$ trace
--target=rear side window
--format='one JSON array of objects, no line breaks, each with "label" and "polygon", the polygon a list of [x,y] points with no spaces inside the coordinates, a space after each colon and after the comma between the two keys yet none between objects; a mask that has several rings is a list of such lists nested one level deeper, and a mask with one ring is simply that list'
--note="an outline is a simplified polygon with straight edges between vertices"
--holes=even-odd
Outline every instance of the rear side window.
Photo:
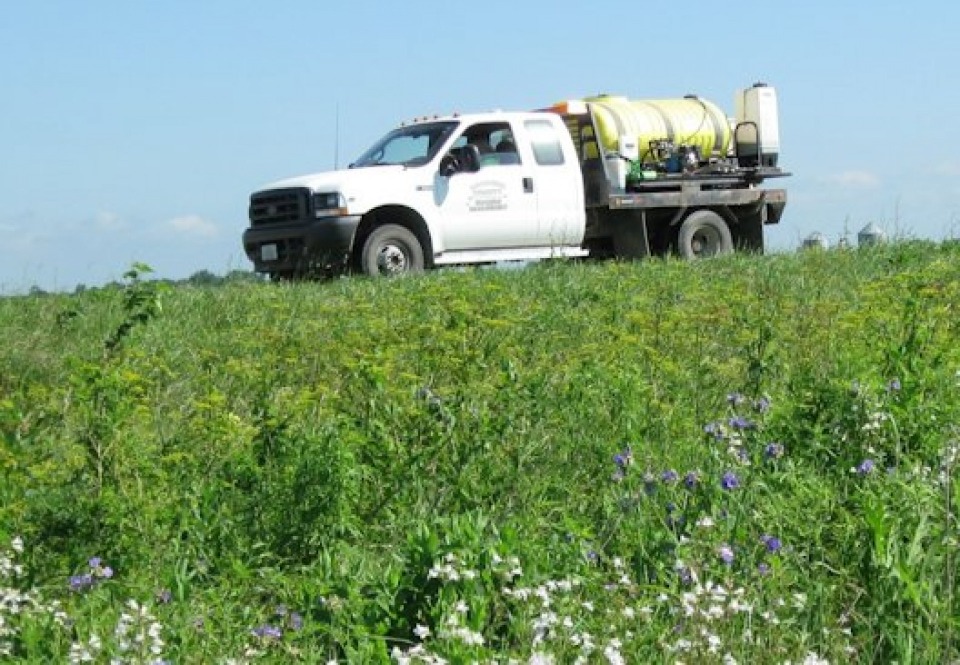
[{"label": "rear side window", "polygon": [[540,165],[560,165],[564,163],[564,157],[561,143],[555,126],[547,120],[526,120],[524,125],[530,137],[530,141],[536,162]]}]

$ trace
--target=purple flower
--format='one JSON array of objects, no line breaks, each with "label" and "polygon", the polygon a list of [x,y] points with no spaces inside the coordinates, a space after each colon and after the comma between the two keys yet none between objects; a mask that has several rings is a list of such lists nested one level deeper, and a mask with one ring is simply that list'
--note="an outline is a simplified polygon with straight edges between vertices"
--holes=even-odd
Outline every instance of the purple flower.
[{"label": "purple flower", "polygon": [[772,442],[767,444],[764,450],[764,456],[768,459],[780,459],[784,454],[785,450],[783,444]]},{"label": "purple flower", "polygon": [[298,631],[302,629],[303,625],[303,619],[301,615],[296,612],[292,612],[289,616],[289,622],[290,626],[294,631]]},{"label": "purple flower", "polygon": [[90,569],[90,573],[96,578],[103,579],[109,579],[113,577],[114,573],[113,569],[109,566],[104,566],[101,557],[95,556],[88,559],[88,564]]},{"label": "purple flower", "polygon": [[165,604],[171,602],[172,598],[172,592],[168,589],[160,589],[156,594],[156,599],[158,603]]},{"label": "purple flower", "polygon": [[711,436],[716,440],[722,440],[726,437],[726,433],[723,424],[718,422],[712,422],[705,425],[703,429],[706,434]]},{"label": "purple flower", "polygon": [[92,587],[95,581],[93,576],[89,573],[72,576],[69,579],[69,588],[75,592],[82,592]]},{"label": "purple flower", "polygon": [[781,541],[777,537],[770,535],[761,535],[761,541],[765,546],[769,553],[774,553],[778,552],[781,548]]},{"label": "purple flower", "polygon": [[767,575],[770,571],[770,567],[767,563],[761,562],[758,566],[758,572],[762,575]]},{"label": "purple flower", "polygon": [[721,486],[724,490],[730,491],[739,487],[740,485],[740,481],[736,474],[731,471],[728,471],[722,475]]},{"label": "purple flower", "polygon": [[896,392],[901,390],[901,382],[898,378],[894,378],[888,383],[887,388],[888,392]]},{"label": "purple flower", "polygon": [[727,402],[733,407],[740,406],[744,402],[745,398],[740,392],[734,392],[727,395]]},{"label": "purple flower", "polygon": [[875,470],[875,462],[871,459],[867,458],[860,463],[854,470],[857,474],[862,476],[870,474]]},{"label": "purple flower", "polygon": [[670,469],[665,471],[661,474],[661,478],[664,483],[671,483],[676,482],[678,478],[678,473],[674,470]]},{"label": "purple flower", "polygon": [[253,629],[251,632],[254,636],[264,639],[280,639],[282,636],[282,632],[280,628],[270,625],[264,625]]},{"label": "purple flower", "polygon": [[730,546],[726,544],[722,544],[718,551],[720,557],[724,563],[728,565],[732,564],[734,557],[734,551]]},{"label": "purple flower", "polygon": [[753,409],[759,413],[764,414],[768,412],[771,405],[771,401],[769,397],[764,396],[758,399],[753,402]]},{"label": "purple flower", "polygon": [[691,471],[685,475],[684,480],[684,485],[689,489],[694,489],[697,485],[699,481],[698,473]]},{"label": "purple flower", "polygon": [[754,426],[753,422],[741,416],[736,416],[731,418],[728,423],[731,428],[736,429],[744,430],[748,429],[752,429]]}]

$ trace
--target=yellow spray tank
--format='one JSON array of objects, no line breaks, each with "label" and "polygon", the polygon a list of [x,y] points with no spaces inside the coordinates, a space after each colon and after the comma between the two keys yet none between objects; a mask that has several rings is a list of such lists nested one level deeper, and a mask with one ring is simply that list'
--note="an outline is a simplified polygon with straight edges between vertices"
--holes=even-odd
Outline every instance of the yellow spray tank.
[{"label": "yellow spray tank", "polygon": [[695,148],[704,162],[712,157],[724,158],[728,156],[732,140],[732,130],[729,121],[723,111],[714,103],[694,96],[677,99],[655,100],[632,100],[619,96],[604,95],[585,99],[593,114],[600,140],[605,152],[618,152],[621,136],[635,138],[640,162],[651,163],[658,161],[658,154],[650,147],[658,142],[668,142],[678,147],[683,146]]}]

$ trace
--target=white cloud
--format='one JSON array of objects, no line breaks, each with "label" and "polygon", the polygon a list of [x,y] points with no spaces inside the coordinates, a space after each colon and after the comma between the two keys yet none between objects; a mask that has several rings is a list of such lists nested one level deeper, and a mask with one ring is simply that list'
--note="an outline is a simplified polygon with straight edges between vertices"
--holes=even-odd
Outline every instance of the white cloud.
[{"label": "white cloud", "polygon": [[960,161],[945,161],[938,164],[934,167],[933,174],[938,175],[952,177],[960,177]]},{"label": "white cloud", "polygon": [[99,211],[94,218],[94,224],[99,230],[113,231],[122,229],[127,226],[127,222],[119,214],[109,211]]},{"label": "white cloud", "polygon": [[828,183],[847,187],[870,188],[876,187],[880,184],[880,180],[878,176],[872,172],[860,170],[851,170],[828,175],[823,177],[823,181]]},{"label": "white cloud", "polygon": [[166,225],[178,232],[187,235],[191,235],[203,237],[215,237],[218,233],[217,226],[212,222],[198,215],[185,215],[169,220]]}]

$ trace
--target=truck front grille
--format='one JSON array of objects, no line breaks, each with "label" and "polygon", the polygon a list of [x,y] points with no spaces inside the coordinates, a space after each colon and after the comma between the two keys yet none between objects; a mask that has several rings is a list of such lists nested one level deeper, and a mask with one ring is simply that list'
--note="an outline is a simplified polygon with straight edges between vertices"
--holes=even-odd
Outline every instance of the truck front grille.
[{"label": "truck front grille", "polygon": [[250,199],[249,216],[251,226],[260,226],[278,223],[294,222],[307,218],[309,209],[309,190],[305,188],[270,190],[253,194]]}]

